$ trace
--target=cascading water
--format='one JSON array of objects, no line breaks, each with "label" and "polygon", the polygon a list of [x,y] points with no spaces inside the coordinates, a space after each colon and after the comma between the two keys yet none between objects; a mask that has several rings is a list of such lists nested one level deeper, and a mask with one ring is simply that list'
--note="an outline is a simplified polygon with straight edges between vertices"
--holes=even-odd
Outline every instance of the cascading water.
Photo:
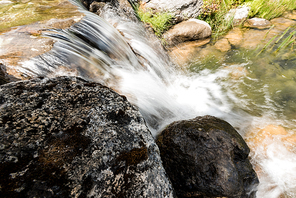
[{"label": "cascading water", "polygon": [[[104,19],[83,9],[82,5],[77,1],[71,2],[80,7],[85,16],[81,21],[70,28],[65,30],[54,30],[45,34],[58,40],[51,52],[47,53],[23,63],[20,69],[27,75],[32,76],[79,75],[99,82],[113,88],[121,94],[126,95],[130,102],[136,105],[144,117],[150,130],[155,135],[168,124],[176,120],[187,119],[207,114],[219,117],[229,122],[244,136],[250,130],[259,131],[269,123],[292,127],[296,125],[293,121],[286,122],[272,115],[280,109],[269,99],[267,91],[263,94],[267,103],[258,107],[266,111],[265,116],[253,116],[245,111],[250,111],[249,104],[253,102],[238,96],[241,90],[237,85],[239,80],[224,81],[231,74],[231,70],[223,68],[213,71],[206,68],[194,73],[183,71],[170,62],[166,54],[160,47],[156,39],[148,35],[140,23],[121,18],[111,12],[104,12]],[[290,197],[296,197],[296,156],[295,152],[287,147],[285,142],[281,141],[283,137],[279,137],[271,143],[252,147],[252,162],[258,168],[261,183],[256,197],[276,198],[281,196]],[[249,62],[235,66],[244,68]],[[249,78],[250,81],[256,81],[256,79]],[[264,93],[264,85],[260,92]]]}]

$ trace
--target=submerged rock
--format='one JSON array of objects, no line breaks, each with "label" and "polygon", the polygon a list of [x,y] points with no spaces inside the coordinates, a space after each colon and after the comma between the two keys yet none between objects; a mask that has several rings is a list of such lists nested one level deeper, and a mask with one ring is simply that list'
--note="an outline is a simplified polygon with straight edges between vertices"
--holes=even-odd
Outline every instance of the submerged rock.
[{"label": "submerged rock", "polygon": [[202,39],[204,39],[210,36],[211,36],[211,27],[206,22],[196,19],[190,19],[187,21],[185,21],[178,24],[174,26],[162,36],[165,40],[165,42],[168,46],[172,46],[188,41],[192,41]]},{"label": "submerged rock", "polygon": [[231,50],[231,46],[228,40],[229,39],[224,38],[222,39],[217,41],[214,46],[216,47],[216,49],[221,51],[222,52],[226,52],[230,50]]},{"label": "submerged rock", "polygon": [[75,77],[60,77],[52,79],[39,79],[6,84],[0,87],[0,187],[0,197],[162,197],[173,197],[173,191],[169,180],[162,165],[158,148],[151,134],[138,110],[127,101],[125,97],[119,95],[107,87]]},{"label": "submerged rock", "polygon": [[205,45],[210,42],[211,39],[209,37],[208,39],[198,40],[197,41],[185,42],[177,46],[170,48],[168,48],[168,53],[170,57],[174,62],[176,64],[184,68],[189,65],[190,65],[191,61],[195,61],[195,58],[201,49],[201,47]]},{"label": "submerged rock", "polygon": [[235,45],[233,46],[238,47],[241,43],[243,39],[243,33],[241,29],[237,27],[234,28],[230,31],[229,31],[225,37],[231,45]]},{"label": "submerged rock", "polygon": [[210,116],[204,116],[189,120],[175,122],[169,125],[160,135],[157,139],[157,143],[160,149],[165,168],[172,182],[178,196],[183,197],[198,197],[202,195],[213,197],[254,197],[256,192],[251,192],[258,183],[257,176],[252,167],[248,159],[249,149],[247,145],[242,138],[230,124],[217,118]]}]

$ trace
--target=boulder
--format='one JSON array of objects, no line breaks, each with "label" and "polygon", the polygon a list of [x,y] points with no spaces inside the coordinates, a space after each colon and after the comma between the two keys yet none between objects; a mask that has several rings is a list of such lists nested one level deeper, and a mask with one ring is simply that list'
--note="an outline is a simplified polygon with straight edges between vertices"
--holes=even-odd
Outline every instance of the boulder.
[{"label": "boulder", "polygon": [[254,187],[258,184],[258,179],[248,159],[249,149],[246,143],[235,129],[228,123],[220,119],[210,116],[204,116],[202,117],[197,117],[193,119],[174,122],[167,127],[157,138],[157,143],[159,147],[164,166],[168,174],[179,197],[197,197],[201,196],[218,197],[255,197]]},{"label": "boulder", "polygon": [[210,36],[211,36],[211,28],[209,24],[201,20],[195,19],[190,19],[186,21],[184,21],[174,26],[163,35],[165,42],[168,46],[172,46],[188,41],[192,41],[202,39],[204,39]]},{"label": "boulder", "polygon": [[148,1],[144,1],[145,3],[144,7],[147,9],[151,9],[155,11],[156,12],[169,12],[174,15],[175,21],[175,22],[179,22],[185,20],[189,18],[195,18],[200,14],[202,5],[203,5],[203,1],[201,0],[189,0],[177,1],[157,0],[152,0]]},{"label": "boulder", "polygon": [[158,148],[139,111],[127,101],[125,97],[121,96],[105,86],[76,77],[60,77],[51,79],[38,79],[27,81],[21,81],[0,86],[0,193],[1,197],[147,197],[173,197],[172,185],[167,177],[160,158]]}]

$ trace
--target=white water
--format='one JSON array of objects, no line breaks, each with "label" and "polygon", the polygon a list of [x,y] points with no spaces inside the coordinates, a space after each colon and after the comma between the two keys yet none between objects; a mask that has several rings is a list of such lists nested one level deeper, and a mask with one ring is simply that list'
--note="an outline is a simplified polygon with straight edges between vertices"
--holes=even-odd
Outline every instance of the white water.
[{"label": "white water", "polygon": [[[24,62],[21,69],[28,75],[35,76],[80,75],[102,83],[113,88],[120,93],[126,95],[130,102],[136,105],[144,117],[151,131],[155,135],[168,124],[176,120],[187,119],[207,114],[219,117],[229,122],[243,135],[251,129],[259,131],[256,127],[263,128],[263,123],[286,124],[273,119],[272,112],[265,118],[253,117],[243,111],[245,104],[249,102],[236,97],[232,90],[224,89],[232,85],[224,81],[230,71],[225,69],[221,69],[214,72],[206,69],[198,73],[188,73],[179,69],[171,63],[165,53],[159,46],[157,40],[145,33],[144,29],[140,24],[119,18],[111,12],[107,12],[104,17],[109,23],[95,15],[86,11],[82,10],[86,15],[84,19],[75,26],[67,30],[61,30],[47,35],[56,38],[61,42],[56,43],[54,49],[49,53],[26,62]],[[288,149],[286,144],[279,138],[267,143],[267,147],[263,148],[259,145],[252,150],[252,163],[257,167],[261,168],[260,183],[257,194],[257,198],[276,198],[281,196],[290,197],[296,197],[296,153]],[[87,38],[88,42],[84,41],[81,37]],[[115,29],[110,24],[115,25]],[[70,69],[60,69],[65,67]]]}]

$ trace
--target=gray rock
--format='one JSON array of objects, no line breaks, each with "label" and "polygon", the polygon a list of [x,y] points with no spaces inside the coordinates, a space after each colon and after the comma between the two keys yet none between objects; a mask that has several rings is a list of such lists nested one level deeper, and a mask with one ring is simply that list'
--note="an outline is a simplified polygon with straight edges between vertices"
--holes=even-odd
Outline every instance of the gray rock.
[{"label": "gray rock", "polygon": [[172,182],[178,197],[198,197],[203,195],[211,197],[223,197],[236,198],[255,197],[254,187],[258,184],[258,179],[248,159],[249,149],[247,145],[242,138],[230,124],[217,118],[210,116],[204,116],[189,120],[175,122],[169,125],[160,135],[157,139],[157,143],[160,149],[162,159],[166,170]]},{"label": "gray rock", "polygon": [[210,36],[211,36],[211,28],[209,24],[208,24],[204,21],[196,19],[190,19],[186,21],[184,21],[174,26],[163,35],[165,42],[168,46],[172,46],[188,41],[192,41],[202,39],[204,39]]},{"label": "gray rock", "polygon": [[175,17],[177,22],[190,18],[195,18],[200,14],[201,10],[201,6],[203,5],[203,1],[201,0],[188,0],[178,1],[158,0],[149,0],[151,1],[146,1],[145,8],[154,10],[157,12],[168,12],[172,13]]},{"label": "gray rock", "polygon": [[173,197],[173,192],[170,181],[167,177],[160,158],[158,148],[151,134],[138,110],[127,101],[125,97],[119,95],[107,87],[75,77],[60,77],[52,79],[39,79],[6,84],[0,87],[0,197],[162,197]]},{"label": "gray rock", "polygon": [[232,9],[226,14],[225,19],[228,20],[233,20],[233,24],[236,25],[240,24],[242,22],[247,19],[250,9],[248,6],[241,6],[235,9]]},{"label": "gray rock", "polygon": [[113,15],[116,16],[116,15],[123,19],[134,21],[138,21],[138,19],[131,4],[128,0],[102,0],[103,1],[99,0],[92,2],[89,7],[89,11],[90,11],[97,14],[98,15],[108,21],[108,18]]}]

